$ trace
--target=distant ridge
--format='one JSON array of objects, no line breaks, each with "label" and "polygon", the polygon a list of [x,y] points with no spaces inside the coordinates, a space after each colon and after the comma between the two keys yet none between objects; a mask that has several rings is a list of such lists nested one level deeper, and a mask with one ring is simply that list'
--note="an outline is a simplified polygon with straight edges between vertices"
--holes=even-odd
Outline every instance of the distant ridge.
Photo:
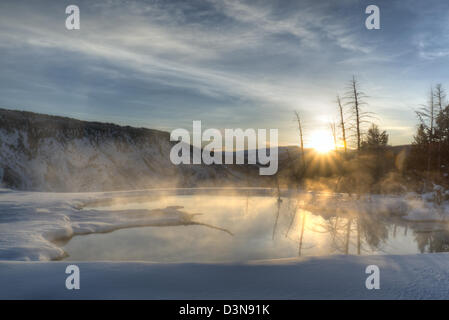
[{"label": "distant ridge", "polygon": [[0,186],[24,190],[55,191],[71,191],[75,192],[136,189],[167,186],[171,187],[226,184],[235,184],[246,180],[242,166],[206,165],[187,166],[189,165],[174,166],[169,159],[169,154],[174,142],[169,142],[169,133],[152,129],[123,126],[110,123],[92,122],[31,112],[0,109]]}]

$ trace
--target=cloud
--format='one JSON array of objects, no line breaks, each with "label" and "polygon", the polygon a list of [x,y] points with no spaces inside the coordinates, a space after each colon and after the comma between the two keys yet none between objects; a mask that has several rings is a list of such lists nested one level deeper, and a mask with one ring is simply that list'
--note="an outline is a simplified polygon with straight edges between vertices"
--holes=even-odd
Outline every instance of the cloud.
[{"label": "cloud", "polygon": [[[298,101],[298,87],[289,85],[291,78],[274,84],[270,81],[265,81],[248,73],[230,72],[214,63],[243,48],[270,48],[268,37],[274,35],[287,33],[298,38],[298,42],[292,45],[299,51],[305,47],[318,47],[319,43],[318,36],[323,30],[342,47],[366,51],[350,44],[349,36],[345,36],[341,28],[329,27],[320,30],[310,31],[318,25],[326,26],[325,19],[307,11],[287,17],[273,18],[269,7],[250,6],[237,1],[214,2],[215,14],[221,13],[239,22],[238,27],[226,21],[219,30],[206,21],[211,9],[204,9],[203,15],[207,17],[202,23],[184,23],[189,17],[184,16],[181,9],[170,15],[167,9],[149,3],[141,4],[132,1],[128,9],[124,9],[120,1],[110,1],[107,6],[102,4],[102,17],[94,16],[94,10],[89,14],[83,14],[82,31],[89,30],[77,38],[60,27],[56,28],[51,24],[42,23],[42,17],[36,18],[35,12],[20,19],[25,22],[16,26],[17,17],[3,16],[0,24],[3,28],[1,32],[2,46],[12,46],[23,45],[47,50],[55,49],[77,53],[100,59],[105,59],[129,68],[134,72],[157,77],[161,83],[197,90],[204,94],[217,95],[223,94],[248,97],[246,98],[292,106]],[[14,31],[7,26],[15,25]],[[120,10],[116,12],[118,6]]]},{"label": "cloud", "polygon": [[[314,113],[333,114],[335,95],[345,87],[346,81],[353,73],[365,75],[367,88],[385,95],[390,94],[372,85],[385,70],[395,73],[394,65],[410,47],[397,48],[380,35],[368,37],[363,28],[363,11],[358,1],[321,2],[311,1],[197,1],[132,1],[109,0],[99,2],[79,1],[81,13],[81,31],[67,31],[64,27],[64,4],[52,1],[20,2],[5,1],[0,6],[0,53],[4,59],[0,64],[5,73],[0,79],[4,85],[0,90],[0,103],[14,102],[20,105],[21,97],[36,95],[35,104],[60,104],[63,94],[72,97],[71,109],[77,103],[98,103],[97,113],[111,115],[112,110],[120,117],[120,103],[132,109],[123,114],[123,118],[139,118],[139,112],[164,126],[187,118],[187,112],[213,119],[226,119],[252,126],[286,126],[292,110],[299,109],[313,128],[318,122]],[[421,37],[421,57],[426,58],[447,55],[444,46],[438,48],[425,37]],[[176,119],[163,119],[169,112],[161,109],[169,110]],[[48,92],[47,99],[42,98],[44,93],[37,90]],[[33,100],[22,98],[23,104]],[[30,66],[30,59],[36,63]]]}]

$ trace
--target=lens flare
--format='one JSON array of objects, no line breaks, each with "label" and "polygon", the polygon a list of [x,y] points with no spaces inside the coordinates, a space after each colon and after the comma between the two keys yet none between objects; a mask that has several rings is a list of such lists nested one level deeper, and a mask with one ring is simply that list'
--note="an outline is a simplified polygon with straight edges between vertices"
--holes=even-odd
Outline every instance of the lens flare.
[{"label": "lens flare", "polygon": [[323,131],[313,131],[310,137],[309,146],[310,147],[314,149],[320,153],[326,153],[330,151],[335,149],[335,144],[332,136],[329,132]]}]

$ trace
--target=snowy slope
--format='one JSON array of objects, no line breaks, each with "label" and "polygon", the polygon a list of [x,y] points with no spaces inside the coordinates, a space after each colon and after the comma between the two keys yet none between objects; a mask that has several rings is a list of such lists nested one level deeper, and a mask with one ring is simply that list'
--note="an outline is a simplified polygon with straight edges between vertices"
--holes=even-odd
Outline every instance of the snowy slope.
[{"label": "snowy slope", "polygon": [[112,124],[80,121],[74,119],[0,109],[0,186],[24,190],[84,192],[89,191],[122,190],[167,186],[193,186],[204,182],[213,185],[219,181],[223,184],[241,181],[245,175],[240,174],[238,167],[196,165],[192,166],[175,166],[170,162],[169,155],[173,142],[169,142],[169,133],[142,128],[124,127]]}]

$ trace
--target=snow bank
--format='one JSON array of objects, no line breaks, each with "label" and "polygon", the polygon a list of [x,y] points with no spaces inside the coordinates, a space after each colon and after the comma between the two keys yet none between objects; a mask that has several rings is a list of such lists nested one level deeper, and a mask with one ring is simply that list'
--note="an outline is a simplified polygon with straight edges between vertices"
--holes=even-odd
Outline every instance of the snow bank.
[{"label": "snow bank", "polygon": [[[337,256],[320,258],[277,260],[246,264],[160,264],[141,262],[91,262],[74,263],[80,267],[80,290],[65,290],[65,268],[70,263],[56,262],[0,262],[0,299],[449,299],[449,254],[424,254],[402,256]],[[380,290],[369,290],[364,286],[367,276],[365,272],[366,266],[375,264],[380,267]]]},{"label": "snow bank", "polygon": [[[0,260],[18,260],[25,261],[34,260],[45,261],[63,258],[65,254],[62,248],[55,243],[56,240],[69,239],[75,235],[106,232],[124,228],[144,226],[180,225],[194,224],[191,215],[183,212],[180,207],[170,207],[152,210],[128,210],[124,211],[116,210],[103,211],[91,209],[80,210],[79,205],[82,203],[117,196],[124,193],[83,193],[79,194],[61,193],[49,193],[15,192],[6,190],[0,193]],[[139,192],[128,192],[128,196],[139,194]],[[141,191],[141,195],[149,195],[148,191]]]},{"label": "snow bank", "polygon": [[449,191],[442,192],[438,187],[440,186],[435,186],[435,191],[426,193],[419,195],[415,193],[411,193],[407,194],[404,198],[407,202],[410,210],[407,210],[407,214],[403,218],[407,220],[416,221],[441,221],[439,222],[449,221],[449,202],[442,200],[445,198],[441,195],[449,195]]}]

